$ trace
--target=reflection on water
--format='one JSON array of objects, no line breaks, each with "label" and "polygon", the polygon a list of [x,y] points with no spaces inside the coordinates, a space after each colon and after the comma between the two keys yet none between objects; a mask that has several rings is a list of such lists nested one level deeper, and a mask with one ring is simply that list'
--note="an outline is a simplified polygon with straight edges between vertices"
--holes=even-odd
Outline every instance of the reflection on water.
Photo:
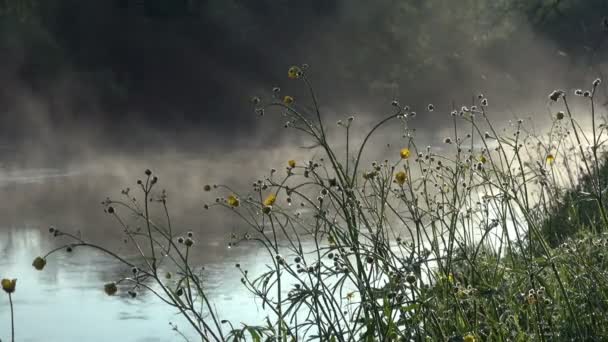
[{"label": "reflection on water", "polygon": [[[174,322],[185,331],[187,336],[191,334],[184,319],[175,311],[150,294],[141,294],[133,299],[126,295],[109,297],[103,291],[103,284],[108,281],[116,280],[119,275],[127,271],[111,260],[90,249],[80,248],[71,253],[61,252],[50,257],[44,271],[36,271],[31,265],[34,258],[53,247],[51,236],[37,229],[14,229],[0,234],[0,278],[18,278],[17,289],[13,297],[15,307],[16,341],[32,341],[58,342],[67,341],[88,341],[93,342],[122,341],[126,342],[179,341],[183,339],[170,329],[169,322]],[[205,265],[207,277],[206,285],[210,297],[220,313],[222,319],[228,319],[236,325],[240,322],[261,323],[264,317],[263,312],[240,282],[240,274],[234,266],[237,262],[254,274],[261,274],[267,257],[264,252],[251,247],[234,248],[221,262]],[[7,340],[10,336],[10,315],[7,297],[3,292],[0,296],[0,339]]]}]

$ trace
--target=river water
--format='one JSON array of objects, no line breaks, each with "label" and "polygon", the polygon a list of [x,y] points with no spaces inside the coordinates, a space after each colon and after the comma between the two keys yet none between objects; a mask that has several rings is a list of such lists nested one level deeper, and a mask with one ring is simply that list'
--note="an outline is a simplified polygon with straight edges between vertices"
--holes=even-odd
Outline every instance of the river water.
[{"label": "river water", "polygon": [[[189,336],[193,336],[184,319],[174,310],[149,293],[142,293],[134,299],[124,294],[108,297],[103,290],[103,283],[117,279],[126,270],[117,266],[116,262],[90,249],[78,248],[71,253],[62,252],[52,255],[43,271],[37,271],[31,265],[33,258],[52,247],[53,240],[44,229],[19,228],[3,232],[0,237],[0,278],[17,278],[17,288],[14,295],[16,341],[27,342],[31,341],[60,342],[82,341],[97,342],[120,341],[129,342],[184,341],[170,326],[169,322],[175,322]],[[234,323],[245,322],[252,324],[261,323],[266,314],[240,282],[240,274],[234,265],[239,262],[253,274],[260,273],[268,257],[263,251],[247,246],[232,249],[219,261],[205,265],[207,279],[206,284],[210,298],[217,307],[222,319],[228,319]],[[0,296],[0,340],[10,342],[10,317],[8,296],[2,292]]]}]

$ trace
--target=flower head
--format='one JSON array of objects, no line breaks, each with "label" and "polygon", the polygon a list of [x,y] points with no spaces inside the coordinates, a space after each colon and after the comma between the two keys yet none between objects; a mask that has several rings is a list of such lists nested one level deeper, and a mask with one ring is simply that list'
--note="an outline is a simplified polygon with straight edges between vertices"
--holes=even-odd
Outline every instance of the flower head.
[{"label": "flower head", "polygon": [[1,283],[2,287],[2,288],[5,292],[10,294],[11,293],[15,292],[16,284],[17,279],[2,279]]},{"label": "flower head", "polygon": [[296,66],[293,66],[289,68],[288,73],[288,77],[291,79],[296,79],[301,77],[302,75],[302,69]]},{"label": "flower head", "polygon": [[283,99],[283,103],[287,105],[291,105],[294,101],[294,98],[292,96],[286,95]]},{"label": "flower head", "polygon": [[552,164],[555,160],[555,158],[553,154],[548,154],[546,157],[546,159],[547,163]]},{"label": "flower head", "polygon": [[402,148],[400,151],[400,157],[403,159],[408,159],[411,153],[409,149],[407,148]]},{"label": "flower head", "polygon": [[186,237],[184,244],[188,247],[192,247],[194,244],[194,240],[192,238],[188,237],[187,239]]},{"label": "flower head", "polygon": [[559,100],[559,99],[565,95],[564,91],[560,90],[554,90],[549,96],[550,100],[554,101],[555,102]]},{"label": "flower head", "polygon": [[464,342],[476,342],[476,339],[474,335],[472,334],[468,334],[464,336],[463,339]]},{"label": "flower head", "polygon": [[275,203],[277,198],[276,194],[272,193],[266,197],[266,198],[263,203],[266,206],[271,206]]},{"label": "flower head", "polygon": [[116,294],[117,290],[117,286],[115,282],[109,282],[111,283],[106,283],[104,286],[104,292],[108,295],[112,296],[112,295]]},{"label": "flower head", "polygon": [[295,168],[296,164],[296,161],[294,160],[289,160],[287,163],[290,168]]},{"label": "flower head", "polygon": [[43,258],[39,256],[40,257],[36,257],[33,262],[32,265],[36,270],[43,270],[46,264],[46,260]]},{"label": "flower head", "polygon": [[565,115],[563,111],[559,111],[556,115],[557,120],[561,120],[563,119]]},{"label": "flower head", "polygon": [[407,176],[405,172],[403,171],[399,171],[399,172],[395,174],[395,180],[397,184],[402,185],[404,184],[407,179]]},{"label": "flower head", "polygon": [[240,200],[234,195],[230,195],[227,199],[227,203],[232,207],[238,207],[240,204]]}]

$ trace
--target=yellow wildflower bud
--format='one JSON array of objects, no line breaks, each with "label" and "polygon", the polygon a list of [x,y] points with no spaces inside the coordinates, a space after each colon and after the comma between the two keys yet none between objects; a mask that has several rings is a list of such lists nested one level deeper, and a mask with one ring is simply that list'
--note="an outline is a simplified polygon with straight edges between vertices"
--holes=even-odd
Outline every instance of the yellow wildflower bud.
[{"label": "yellow wildflower bud", "polygon": [[407,148],[402,148],[400,151],[400,157],[403,159],[408,159],[410,155],[411,154],[409,149]]},{"label": "yellow wildflower bud", "polygon": [[401,171],[395,174],[395,180],[399,185],[403,185],[407,179],[407,176],[405,172],[403,171]]},{"label": "yellow wildflower bud", "polygon": [[466,342],[476,342],[476,340],[475,336],[471,334],[468,334],[464,336],[463,341]]},{"label": "yellow wildflower bud", "polygon": [[230,195],[227,199],[227,203],[232,207],[238,207],[240,203],[239,199],[235,196],[234,195]]},{"label": "yellow wildflower bud", "polygon": [[297,66],[293,66],[289,68],[288,73],[288,77],[291,79],[295,79],[300,78],[302,74],[302,70],[298,67]]},{"label": "yellow wildflower bud", "polygon": [[485,156],[481,155],[479,158],[479,161],[484,164],[488,161],[487,160]]},{"label": "yellow wildflower bud", "polygon": [[1,284],[4,291],[9,294],[15,292],[16,284],[17,279],[2,279]]},{"label": "yellow wildflower bud", "polygon": [[117,291],[118,290],[117,287],[116,283],[112,282],[111,282],[104,285],[104,290],[106,294],[111,296],[115,294]]},{"label": "yellow wildflower bud", "polygon": [[267,196],[267,197],[264,201],[264,205],[267,206],[272,206],[276,202],[276,198],[277,198],[276,194],[272,193]]},{"label": "yellow wildflower bud", "polygon": [[295,168],[296,164],[296,161],[294,160],[289,160],[287,163],[290,168]]},{"label": "yellow wildflower bud", "polygon": [[554,155],[550,154],[548,154],[546,158],[547,163],[552,164],[555,160],[555,159]]},{"label": "yellow wildflower bud", "polygon": [[288,96],[284,96],[283,101],[283,103],[287,105],[291,105],[294,101],[294,98],[292,96],[286,95]]},{"label": "yellow wildflower bud", "polygon": [[32,265],[36,270],[43,270],[46,264],[46,260],[43,258],[39,256],[40,257],[36,257],[33,262]]}]

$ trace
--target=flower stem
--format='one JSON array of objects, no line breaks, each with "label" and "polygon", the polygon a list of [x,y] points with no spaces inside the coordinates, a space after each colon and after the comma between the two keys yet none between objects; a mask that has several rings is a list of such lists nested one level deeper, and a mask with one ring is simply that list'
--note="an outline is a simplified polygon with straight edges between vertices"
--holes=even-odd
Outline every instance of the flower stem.
[{"label": "flower stem", "polygon": [[11,317],[11,341],[14,342],[15,340],[15,335],[14,322],[14,318],[13,305],[11,293],[8,294],[9,298],[10,307]]}]

